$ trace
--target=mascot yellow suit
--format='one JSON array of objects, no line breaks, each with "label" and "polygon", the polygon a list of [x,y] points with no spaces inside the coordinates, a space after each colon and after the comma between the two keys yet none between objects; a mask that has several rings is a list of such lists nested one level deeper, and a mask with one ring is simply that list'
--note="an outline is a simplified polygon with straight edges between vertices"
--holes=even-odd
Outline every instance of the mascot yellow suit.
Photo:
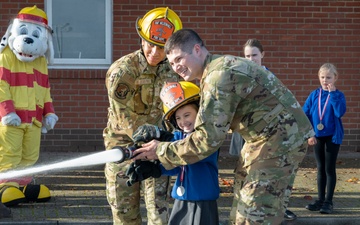
[{"label": "mascot yellow suit", "polygon": [[[25,8],[20,11],[15,19],[13,19],[8,28],[0,43],[0,159],[0,172],[16,169],[21,169],[35,164],[39,157],[41,134],[53,129],[58,119],[55,113],[50,92],[47,64],[53,57],[52,31],[48,24],[46,13],[35,6]],[[6,206],[14,206],[20,203],[27,202],[42,202],[50,200],[50,190],[44,185],[32,184],[32,177],[17,177],[12,179],[0,180],[0,194],[1,202]]]}]

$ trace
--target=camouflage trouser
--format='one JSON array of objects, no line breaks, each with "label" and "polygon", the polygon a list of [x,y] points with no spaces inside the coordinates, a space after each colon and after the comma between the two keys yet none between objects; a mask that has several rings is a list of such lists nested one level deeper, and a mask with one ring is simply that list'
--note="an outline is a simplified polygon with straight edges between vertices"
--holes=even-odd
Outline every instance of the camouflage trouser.
[{"label": "camouflage trouser", "polygon": [[113,221],[114,225],[141,225],[142,221],[140,213],[140,190],[142,188],[147,211],[147,219],[149,225],[163,225],[167,224],[169,216],[168,209],[170,188],[169,177],[165,176],[156,179],[150,178],[140,183],[137,183],[130,187],[126,186],[126,180],[129,178],[124,175],[129,165],[130,161],[127,161],[120,164],[112,163],[107,163],[105,167],[106,185],[106,189],[107,199],[111,207],[113,216]]},{"label": "camouflage trouser", "polygon": [[271,158],[259,159],[252,162],[247,162],[247,166],[244,166],[244,158],[246,158],[246,148],[252,148],[248,145],[245,145],[241,153],[237,167],[235,170],[234,199],[230,216],[229,224],[244,225],[255,225],[262,224],[267,225],[280,224],[283,220],[285,208],[287,206],[298,167],[305,155],[307,149],[307,145],[306,143],[284,155]]}]

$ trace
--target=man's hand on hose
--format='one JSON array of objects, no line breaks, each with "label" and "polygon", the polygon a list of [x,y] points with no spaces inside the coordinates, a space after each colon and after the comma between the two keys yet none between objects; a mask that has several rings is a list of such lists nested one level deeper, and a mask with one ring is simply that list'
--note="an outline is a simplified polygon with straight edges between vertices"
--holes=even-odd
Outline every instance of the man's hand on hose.
[{"label": "man's hand on hose", "polygon": [[171,141],[173,137],[173,134],[170,132],[161,130],[158,126],[147,124],[146,124],[139,127],[138,128],[134,133],[132,138],[133,138],[134,143],[137,144],[141,142],[146,143],[154,139],[161,141]]},{"label": "man's hand on hose", "polygon": [[126,172],[125,175],[129,177],[127,181],[127,186],[132,186],[134,183],[139,182],[151,177],[155,178],[159,178],[161,175],[160,161],[156,160],[154,162],[150,161],[142,161],[138,160],[136,161],[131,163],[130,166]]}]

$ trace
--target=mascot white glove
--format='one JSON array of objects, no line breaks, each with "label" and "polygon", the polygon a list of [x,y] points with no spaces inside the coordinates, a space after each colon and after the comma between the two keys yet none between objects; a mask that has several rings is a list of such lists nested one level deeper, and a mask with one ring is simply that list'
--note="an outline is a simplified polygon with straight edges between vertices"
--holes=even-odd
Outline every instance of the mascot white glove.
[{"label": "mascot white glove", "polygon": [[42,127],[42,131],[40,132],[44,133],[48,133],[46,132],[54,128],[55,125],[58,120],[58,116],[57,116],[54,114],[48,114],[44,119]]},{"label": "mascot white glove", "polygon": [[47,132],[47,131],[46,127],[42,126],[41,131],[41,133],[46,134]]},{"label": "mascot white glove", "polygon": [[7,116],[2,117],[1,122],[3,125],[20,126],[21,122],[21,119],[20,118],[16,113],[12,112],[6,115]]}]

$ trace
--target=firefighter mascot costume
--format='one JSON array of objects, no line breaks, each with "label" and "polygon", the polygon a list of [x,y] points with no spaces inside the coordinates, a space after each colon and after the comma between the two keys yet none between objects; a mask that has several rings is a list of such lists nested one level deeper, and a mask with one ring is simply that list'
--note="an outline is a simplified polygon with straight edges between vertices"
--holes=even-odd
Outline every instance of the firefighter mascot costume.
[{"label": "firefighter mascot costume", "polygon": [[[5,34],[1,39],[0,48],[0,117],[1,121],[0,128],[0,172],[16,169],[22,169],[35,164],[39,157],[41,134],[53,129],[58,119],[54,112],[50,91],[50,86],[48,76],[47,59],[49,63],[53,56],[52,31],[48,25],[46,13],[35,6],[23,8],[19,13],[16,18],[12,20]],[[7,206],[14,206],[20,203],[27,202],[42,202],[50,200],[50,193],[48,188],[44,185],[38,185],[32,184],[32,176],[28,177],[20,177],[4,180],[0,180],[0,194],[1,202]]]}]

